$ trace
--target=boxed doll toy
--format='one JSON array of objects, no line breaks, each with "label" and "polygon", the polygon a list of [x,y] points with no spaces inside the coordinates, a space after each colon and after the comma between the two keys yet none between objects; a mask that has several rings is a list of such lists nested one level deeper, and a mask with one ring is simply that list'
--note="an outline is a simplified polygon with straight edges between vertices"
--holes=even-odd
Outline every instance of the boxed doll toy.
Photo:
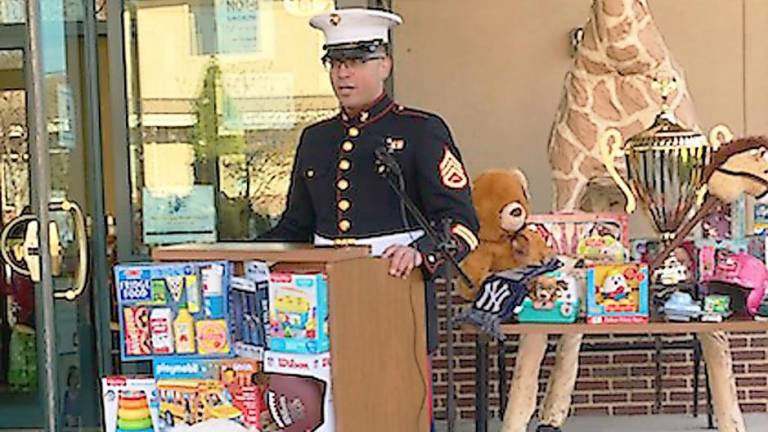
[{"label": "boxed doll toy", "polygon": [[626,214],[612,213],[554,213],[533,215],[529,217],[528,222],[536,228],[547,243],[557,254],[586,259],[590,261],[608,263],[624,263],[627,259],[629,246],[628,219]]},{"label": "boxed doll toy", "polygon": [[329,341],[327,331],[328,308],[326,276],[321,273],[309,273],[305,274],[280,272],[270,274],[269,293],[269,323],[268,346],[270,350],[282,352],[303,353],[320,353],[329,351]]},{"label": "boxed doll toy", "polygon": [[628,323],[647,323],[649,319],[649,300],[648,269],[645,264],[620,264],[618,265],[596,265],[587,271],[587,322],[595,324]]},{"label": "boxed doll toy", "polygon": [[104,421],[104,432],[160,432],[160,426],[156,383],[153,378],[118,376],[107,376],[102,379],[102,390]]},{"label": "boxed doll toy", "polygon": [[232,328],[235,353],[239,356],[243,357],[260,359],[266,346],[266,335],[269,328],[268,292],[269,278],[269,270],[265,262],[245,262],[245,277],[232,277],[230,293],[230,324]]},{"label": "boxed doll toy", "polygon": [[517,317],[519,322],[543,323],[574,323],[579,314],[580,304],[578,281],[574,275],[557,271],[536,278],[532,283],[532,289],[528,296],[524,299]]},{"label": "boxed doll toy", "polygon": [[[267,373],[269,382],[266,397],[267,408],[270,420],[284,432],[303,432],[307,431],[324,432],[334,432],[335,426],[331,385],[331,366],[329,353],[317,354],[298,354],[267,351],[264,358],[264,369]],[[298,412],[290,407],[285,410],[286,401],[297,401],[301,401],[302,411]]]},{"label": "boxed doll toy", "polygon": [[264,396],[266,378],[263,372],[261,361],[246,359],[178,359],[164,358],[153,361],[154,374],[157,384],[160,416],[159,431],[168,432],[184,430],[191,424],[202,430],[215,426],[219,430],[240,430],[245,427],[251,430],[261,430],[261,414],[265,411]]},{"label": "boxed doll toy", "polygon": [[143,360],[161,356],[204,357],[228,357],[232,354],[228,321],[228,299],[230,264],[226,262],[197,262],[192,263],[134,264],[119,265],[114,268],[121,334],[121,360]]}]

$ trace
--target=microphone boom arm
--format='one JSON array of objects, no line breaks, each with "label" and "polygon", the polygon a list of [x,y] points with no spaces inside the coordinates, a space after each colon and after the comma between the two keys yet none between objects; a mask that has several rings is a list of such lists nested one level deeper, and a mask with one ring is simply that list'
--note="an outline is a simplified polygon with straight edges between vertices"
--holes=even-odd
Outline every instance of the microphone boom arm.
[{"label": "microphone boom arm", "polygon": [[389,174],[390,172],[401,178],[402,174],[396,160],[385,150],[377,148],[375,152],[378,162],[387,169],[381,174],[405,206],[407,210],[415,220],[417,225],[425,232],[425,234],[436,247],[437,252],[456,269],[458,274],[466,285],[472,288],[474,285],[471,280],[460,266],[457,260],[451,252],[455,251],[457,248],[455,241],[450,234],[450,228],[448,219],[443,221],[444,227],[444,231],[442,236],[438,235],[432,227],[429,222],[413,201],[406,193],[392,178]]}]

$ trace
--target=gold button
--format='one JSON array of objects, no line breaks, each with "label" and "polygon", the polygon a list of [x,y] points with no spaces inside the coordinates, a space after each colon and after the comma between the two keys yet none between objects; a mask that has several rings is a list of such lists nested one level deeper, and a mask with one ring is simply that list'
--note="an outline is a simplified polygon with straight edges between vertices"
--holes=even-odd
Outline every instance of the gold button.
[{"label": "gold button", "polygon": [[341,178],[337,183],[337,187],[338,189],[343,191],[347,189],[349,186],[349,182],[345,179]]},{"label": "gold button", "polygon": [[351,227],[351,224],[349,220],[343,219],[339,222],[338,226],[340,230],[344,232],[348,231]]},{"label": "gold button", "polygon": [[348,135],[353,138],[358,136],[360,132],[356,127],[352,127],[348,129]]},{"label": "gold button", "polygon": [[341,210],[343,212],[348,210],[349,209],[351,205],[350,201],[346,200],[347,199],[343,199],[339,201],[337,205],[340,211]]},{"label": "gold button", "polygon": [[354,144],[350,141],[345,141],[342,145],[342,150],[344,150],[346,152],[350,152],[354,148]]},{"label": "gold button", "polygon": [[345,171],[349,169],[351,165],[350,161],[346,159],[342,159],[341,161],[340,159],[338,166],[340,170]]},{"label": "gold button", "polygon": [[310,169],[309,168],[306,172],[306,176],[309,178],[312,178],[314,175],[314,170]]}]

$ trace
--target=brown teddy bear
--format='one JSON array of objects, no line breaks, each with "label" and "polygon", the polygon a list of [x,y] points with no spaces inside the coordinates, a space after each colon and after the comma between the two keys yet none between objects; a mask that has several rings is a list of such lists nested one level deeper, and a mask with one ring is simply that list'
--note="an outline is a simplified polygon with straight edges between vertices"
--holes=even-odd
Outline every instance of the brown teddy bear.
[{"label": "brown teddy bear", "polygon": [[460,291],[462,297],[470,301],[474,299],[480,284],[489,274],[542,262],[554,254],[536,230],[526,228],[526,220],[529,214],[529,196],[527,179],[519,169],[492,169],[482,173],[473,181],[473,203],[480,221],[479,246],[464,259],[462,267],[474,284],[474,289],[462,284]]}]

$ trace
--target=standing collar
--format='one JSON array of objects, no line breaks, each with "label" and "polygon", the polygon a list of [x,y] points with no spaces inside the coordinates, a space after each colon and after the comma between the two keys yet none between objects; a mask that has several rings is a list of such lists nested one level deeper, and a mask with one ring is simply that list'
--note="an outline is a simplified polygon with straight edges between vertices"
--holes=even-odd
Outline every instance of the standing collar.
[{"label": "standing collar", "polygon": [[345,112],[343,107],[339,117],[342,123],[346,126],[356,126],[360,127],[377,120],[393,108],[395,104],[389,96],[385,92],[360,112],[357,116],[351,117]]}]

